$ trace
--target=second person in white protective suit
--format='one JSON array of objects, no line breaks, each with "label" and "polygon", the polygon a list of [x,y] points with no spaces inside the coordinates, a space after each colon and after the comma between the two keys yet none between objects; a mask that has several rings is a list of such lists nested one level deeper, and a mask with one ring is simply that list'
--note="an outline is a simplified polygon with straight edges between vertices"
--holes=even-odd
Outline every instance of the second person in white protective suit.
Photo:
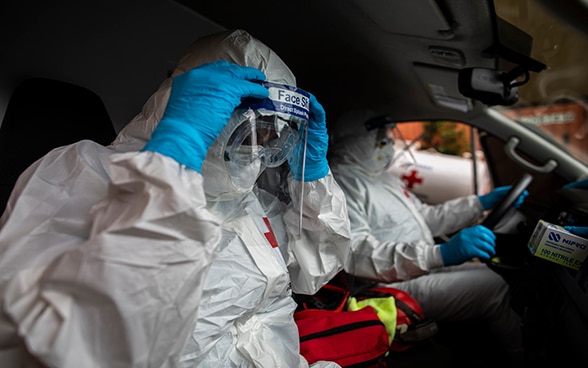
[{"label": "second person in white protective suit", "polygon": [[[108,148],[87,140],[55,149],[26,170],[19,179],[0,222],[0,359],[3,367],[308,367],[299,351],[298,332],[292,316],[296,306],[290,293],[313,293],[344,267],[350,248],[349,222],[344,195],[333,179],[326,161],[327,136],[324,110],[312,95],[297,89],[294,75],[273,51],[244,31],[219,33],[196,41],[185,53],[172,76],[166,80]],[[265,166],[290,165],[288,181],[289,202],[283,202],[257,187],[254,183]],[[335,363],[319,362],[315,366],[336,367]],[[280,113],[270,110],[277,105],[287,108]],[[255,105],[268,100],[276,105]],[[307,128],[308,140],[300,139]]]},{"label": "second person in white protective suit", "polygon": [[[467,262],[474,258],[489,259],[494,255],[495,235],[487,228],[475,224],[482,218],[484,211],[493,208],[507,192],[510,187],[502,187],[484,196],[473,195],[455,199],[438,205],[428,205],[409,192],[401,179],[387,170],[394,156],[392,128],[394,124],[391,119],[368,109],[357,109],[343,114],[336,122],[329,151],[329,161],[337,181],[346,194],[352,233],[352,254],[345,268],[347,273],[361,278],[385,283],[408,292],[420,303],[426,316],[439,322],[483,321],[489,325],[508,356],[518,360],[523,355],[520,326],[520,318],[509,306],[509,287],[502,277],[480,262]],[[434,237],[458,232],[444,244],[436,244]],[[523,193],[515,205],[520,205],[527,193]]]}]

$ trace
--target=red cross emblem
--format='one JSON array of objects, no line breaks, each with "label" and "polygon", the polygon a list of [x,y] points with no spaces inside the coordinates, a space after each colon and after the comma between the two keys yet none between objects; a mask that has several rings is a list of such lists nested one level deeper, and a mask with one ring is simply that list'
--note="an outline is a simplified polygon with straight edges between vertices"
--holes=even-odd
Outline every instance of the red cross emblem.
[{"label": "red cross emblem", "polygon": [[274,234],[270,223],[268,218],[263,216],[263,220],[268,230],[267,232],[263,232],[266,238],[269,242],[272,247],[273,248],[277,248],[278,244]]},{"label": "red cross emblem", "polygon": [[412,189],[415,183],[420,184],[424,181],[422,178],[417,177],[417,171],[412,169],[409,175],[403,175],[402,174],[401,179],[407,183],[408,189]]}]

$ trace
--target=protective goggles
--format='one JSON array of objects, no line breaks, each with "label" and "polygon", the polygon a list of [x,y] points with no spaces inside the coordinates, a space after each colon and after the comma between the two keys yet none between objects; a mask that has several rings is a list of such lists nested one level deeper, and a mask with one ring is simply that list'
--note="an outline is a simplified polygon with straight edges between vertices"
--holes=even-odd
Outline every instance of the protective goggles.
[{"label": "protective goggles", "polygon": [[310,99],[308,93],[295,87],[265,81],[260,83],[269,89],[269,97],[265,99],[244,99],[234,112],[233,117],[240,120],[231,134],[225,147],[224,157],[225,161],[229,161],[238,166],[246,166],[257,160],[266,167],[277,167],[284,163],[292,154],[298,142],[302,140],[302,135],[306,128],[308,123]]},{"label": "protective goggles", "polygon": [[378,116],[369,120],[364,123],[364,125],[367,131],[377,130],[376,141],[376,145],[379,147],[384,146],[389,143],[394,144],[394,137],[392,133],[396,125],[395,121],[387,115]]}]

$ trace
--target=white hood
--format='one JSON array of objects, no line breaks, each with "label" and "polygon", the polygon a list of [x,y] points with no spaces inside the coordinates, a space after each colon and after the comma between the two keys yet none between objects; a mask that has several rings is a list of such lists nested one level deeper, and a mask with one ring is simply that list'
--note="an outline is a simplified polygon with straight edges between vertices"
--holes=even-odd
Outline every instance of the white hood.
[{"label": "white hood", "polygon": [[[204,37],[199,39],[186,49],[171,77],[162,82],[159,88],[148,100],[142,109],[120,133],[113,143],[114,150],[121,152],[136,151],[142,149],[150,138],[151,134],[162,117],[169,97],[173,77],[204,64],[220,60],[232,62],[244,66],[255,67],[265,73],[268,81],[295,86],[296,82],[295,76],[279,56],[268,47],[245,31],[241,30],[236,30]],[[209,149],[203,167],[203,171],[205,179],[205,189],[208,200],[231,199],[241,194],[232,184],[223,159],[224,143],[235,127],[227,124],[217,139]]]},{"label": "white hood", "polygon": [[369,131],[365,128],[364,123],[370,119],[379,115],[374,111],[367,109],[359,109],[350,111],[341,116],[337,121],[335,125],[336,129],[331,135],[332,139],[329,149],[329,160],[332,166],[346,165],[357,169],[370,176],[378,176],[384,172],[389,163],[384,157],[377,152],[376,142],[378,130],[376,129]]}]

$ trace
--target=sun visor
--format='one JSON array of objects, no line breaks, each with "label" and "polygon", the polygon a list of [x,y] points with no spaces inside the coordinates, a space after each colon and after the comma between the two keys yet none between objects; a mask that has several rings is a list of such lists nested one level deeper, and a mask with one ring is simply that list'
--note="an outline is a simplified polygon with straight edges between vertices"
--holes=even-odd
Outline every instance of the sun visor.
[{"label": "sun visor", "polygon": [[426,89],[430,97],[435,104],[440,107],[459,111],[464,113],[472,110],[473,106],[471,99],[464,97],[459,91],[456,81],[460,70],[440,67],[427,64],[415,63],[414,68],[418,75],[421,82]]}]

